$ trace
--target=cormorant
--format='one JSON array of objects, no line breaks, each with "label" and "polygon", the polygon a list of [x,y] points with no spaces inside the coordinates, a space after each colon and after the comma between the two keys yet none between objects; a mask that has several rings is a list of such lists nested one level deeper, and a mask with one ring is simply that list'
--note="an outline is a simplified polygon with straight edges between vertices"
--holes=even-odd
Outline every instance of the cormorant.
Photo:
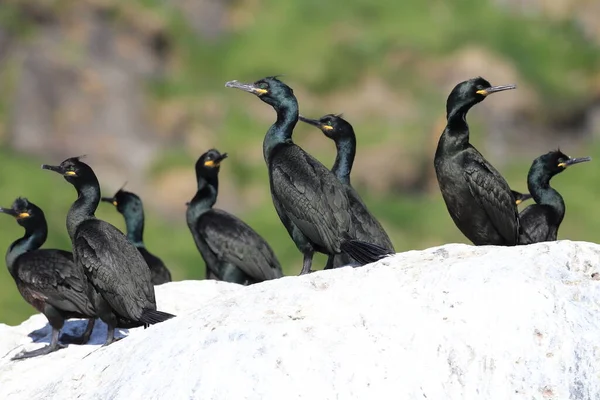
[{"label": "cormorant", "polygon": [[275,77],[268,77],[246,85],[234,80],[226,83],[226,87],[237,88],[253,94],[266,103],[272,106],[277,114],[277,121],[268,129],[263,142],[263,155],[268,168],[271,194],[275,208],[282,222],[304,258],[301,274],[311,273],[312,258],[315,251],[321,252],[332,257],[343,252],[347,253],[362,264],[377,261],[391,253],[379,246],[360,241],[350,235],[351,215],[349,209],[349,202],[344,186],[325,166],[298,146],[292,140],[293,130],[298,120],[298,104],[291,88],[286,85]]},{"label": "cormorant", "polygon": [[71,252],[55,249],[40,249],[47,237],[47,224],[43,211],[25,198],[17,198],[13,203],[11,208],[0,208],[0,212],[13,216],[25,230],[25,235],[11,244],[6,255],[6,262],[9,272],[13,278],[22,297],[35,308],[46,316],[52,329],[51,345],[29,352],[22,353],[12,358],[17,359],[28,358],[50,353],[64,347],[58,343],[59,333],[67,318],[89,318],[88,325],[82,337],[74,337],[64,333],[60,339],[72,343],[84,344],[88,342],[95,322],[96,312],[89,298],[89,289],[87,280],[82,269],[73,262],[73,256]]},{"label": "cormorant", "polygon": [[112,198],[102,197],[101,200],[114,205],[118,212],[122,214],[125,220],[127,236],[130,242],[134,244],[145,260],[150,270],[152,283],[158,285],[171,281],[171,275],[162,260],[149,252],[146,247],[143,241],[144,221],[144,215],[143,204],[140,198],[136,194],[120,189]]},{"label": "cormorant", "polygon": [[525,208],[520,214],[521,232],[519,236],[519,244],[528,244],[556,240],[559,227],[565,215],[565,206],[562,196],[549,185],[552,177],[562,172],[569,166],[583,162],[591,161],[591,157],[571,158],[559,150],[542,155],[534,160],[528,174],[528,189],[536,203]]},{"label": "cormorant", "polygon": [[483,78],[479,77],[459,83],[452,91],[447,100],[447,124],[440,138],[435,155],[434,165],[440,189],[450,215],[463,234],[476,245],[499,245],[512,246],[517,244],[519,232],[519,219],[516,201],[508,184],[498,171],[469,143],[469,128],[465,117],[471,107],[485,99],[488,95],[502,91],[517,88],[513,85],[493,86]]},{"label": "cormorant", "polygon": [[[362,200],[351,184],[350,177],[356,151],[356,137],[352,125],[339,115],[327,114],[317,120],[307,118],[299,114],[299,120],[319,128],[325,136],[331,139],[335,142],[337,152],[335,161],[331,171],[344,186],[349,200],[352,222],[351,234],[361,241],[375,244],[387,249],[391,252],[396,252],[389,237],[377,219],[371,214]],[[334,257],[333,266],[327,265],[325,269],[334,268],[357,263],[351,257],[343,253]]]},{"label": "cormorant", "polygon": [[525,201],[526,201],[532,198],[531,194],[527,193],[523,193],[513,190],[511,190],[512,193],[515,199],[516,206],[517,205],[518,205]]},{"label": "cormorant", "polygon": [[197,193],[189,203],[186,214],[187,223],[197,247],[205,262],[207,269],[207,279],[215,276],[220,280],[241,284],[250,284],[283,277],[282,269],[273,251],[266,241],[248,225],[233,215],[222,210],[213,208],[218,196],[218,175],[220,168],[220,163],[227,157],[227,153],[221,154],[215,149],[211,149],[200,156],[195,165],[198,188]]},{"label": "cormorant", "polygon": [[78,197],[69,210],[66,221],[67,230],[71,239],[75,263],[82,268],[89,281],[95,290],[92,300],[99,318],[108,325],[106,346],[114,341],[114,331],[117,326],[127,328],[158,323],[174,316],[156,309],[155,295],[148,266],[139,252],[123,233],[111,224],[96,218],[94,214],[99,204],[101,196],[99,182],[93,170],[78,157],[65,159],[59,166],[42,165],[42,168],[59,173],[77,190]]}]

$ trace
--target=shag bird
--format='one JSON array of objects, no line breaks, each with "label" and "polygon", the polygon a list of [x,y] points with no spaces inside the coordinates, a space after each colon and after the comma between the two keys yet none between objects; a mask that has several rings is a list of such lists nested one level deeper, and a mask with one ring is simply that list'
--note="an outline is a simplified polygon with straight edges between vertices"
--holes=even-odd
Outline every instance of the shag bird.
[{"label": "shag bird", "polygon": [[[359,240],[381,246],[391,252],[396,252],[389,237],[377,219],[371,214],[362,200],[351,184],[350,176],[356,152],[356,137],[352,125],[339,115],[327,114],[317,120],[307,118],[299,114],[299,120],[319,128],[325,136],[333,140],[336,146],[337,154],[331,171],[344,186],[349,200],[352,221],[351,234]],[[332,265],[327,265],[324,269],[335,268],[347,265],[356,264],[355,260],[343,253],[334,257]]]},{"label": "shag bird", "polygon": [[155,295],[148,266],[139,252],[123,233],[112,225],[94,216],[101,199],[99,182],[92,168],[77,157],[67,159],[57,166],[42,165],[42,168],[59,173],[77,190],[78,197],[69,210],[66,222],[67,230],[71,239],[75,263],[82,268],[89,281],[94,288],[93,301],[98,317],[108,325],[106,346],[114,341],[114,331],[116,327],[129,328],[142,325],[146,326],[164,321],[175,316],[156,310]]},{"label": "shag bird", "polygon": [[312,259],[315,251],[321,252],[332,257],[343,252],[348,254],[362,264],[377,261],[391,253],[382,247],[357,240],[351,236],[351,214],[349,210],[350,205],[344,185],[325,166],[294,143],[292,139],[293,130],[298,120],[298,104],[291,88],[286,85],[275,77],[268,77],[249,84],[232,81],[226,83],[226,87],[237,88],[255,95],[264,102],[272,106],[277,114],[277,121],[268,129],[263,142],[263,155],[268,168],[271,194],[276,211],[294,242],[303,255],[302,275],[311,272]]},{"label": "shag bird", "polygon": [[280,264],[271,248],[265,240],[249,226],[238,218],[225,211],[213,208],[218,196],[218,175],[220,168],[220,163],[227,157],[226,153],[221,154],[215,149],[211,149],[200,156],[195,165],[198,189],[196,194],[189,203],[186,214],[187,223],[197,247],[205,262],[207,270],[207,279],[214,275],[220,280],[241,284],[251,284],[267,280],[279,278],[283,276]]},{"label": "shag bird", "polygon": [[482,101],[489,95],[517,87],[513,85],[493,86],[480,76],[460,83],[452,91],[447,100],[447,125],[439,140],[434,160],[434,165],[440,189],[449,213],[456,225],[466,237],[476,245],[497,245],[512,246],[517,244],[519,232],[519,219],[516,201],[508,184],[498,171],[469,143],[469,129],[466,119],[467,112],[476,104]]},{"label": "shag bird", "polygon": [[62,341],[82,344],[87,343],[91,335],[95,320],[96,312],[89,298],[89,286],[83,270],[73,262],[73,256],[71,252],[55,249],[40,249],[46,240],[48,229],[43,211],[25,198],[17,198],[13,203],[11,208],[0,208],[0,212],[13,216],[25,230],[25,235],[10,245],[6,255],[6,262],[9,272],[13,278],[22,297],[35,308],[46,316],[52,329],[52,336],[50,345],[34,351],[21,353],[12,359],[20,359],[33,357],[50,353],[63,347],[59,342],[59,333],[68,318],[89,318],[88,325],[82,337],[74,337],[64,333],[60,338]]},{"label": "shag bird", "polygon": [[519,238],[519,244],[528,244],[556,240],[559,227],[565,215],[565,204],[562,197],[550,184],[552,177],[562,172],[569,166],[584,162],[591,161],[591,157],[571,158],[559,150],[547,153],[535,159],[528,173],[528,189],[536,203],[525,208],[520,214],[521,232]]},{"label": "shag bird", "polygon": [[513,190],[511,190],[512,193],[515,199],[516,206],[517,205],[518,205],[525,201],[526,201],[532,198],[531,194],[527,193],[523,193]]},{"label": "shag bird", "polygon": [[123,215],[126,226],[126,234],[128,239],[138,250],[146,262],[150,270],[152,283],[158,285],[171,281],[171,275],[162,260],[151,253],[146,248],[143,239],[144,224],[145,220],[142,200],[136,194],[120,189],[112,198],[102,197],[101,200],[114,205],[119,213]]}]

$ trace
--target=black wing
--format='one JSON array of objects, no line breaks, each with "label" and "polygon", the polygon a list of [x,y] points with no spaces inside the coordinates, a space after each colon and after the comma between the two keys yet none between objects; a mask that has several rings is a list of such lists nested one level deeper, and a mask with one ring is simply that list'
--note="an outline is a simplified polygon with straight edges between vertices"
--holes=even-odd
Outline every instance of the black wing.
[{"label": "black wing", "polygon": [[395,252],[394,247],[388,235],[379,222],[369,211],[363,201],[351,186],[347,186],[347,194],[350,204],[350,209],[352,213],[352,228],[355,232],[355,238],[359,240],[378,245]]},{"label": "black wing", "polygon": [[151,276],[151,280],[154,285],[157,285],[169,282],[172,280],[170,272],[167,268],[162,260],[151,253],[144,247],[138,247],[138,250],[141,254],[149,267]]},{"label": "black wing", "polygon": [[102,220],[90,220],[81,224],[74,236],[73,245],[76,261],[84,267],[91,283],[95,286],[112,308],[121,316],[136,321],[140,318],[144,309],[156,309],[154,290],[151,280],[149,268],[139,252],[117,228]]},{"label": "black wing", "polygon": [[296,145],[282,146],[274,155],[271,161],[272,194],[281,205],[277,212],[284,211],[287,216],[309,240],[325,249],[335,252],[340,252],[340,241],[347,234],[351,224],[348,199],[343,186],[338,180],[327,168]]},{"label": "black wing", "polygon": [[232,264],[257,281],[279,278],[283,276],[280,264],[271,248],[265,240],[248,225],[236,217],[222,210],[212,209],[201,216],[197,223],[197,229],[202,235],[208,246],[218,259]]},{"label": "black wing", "polygon": [[474,160],[467,160],[464,172],[464,176],[468,184],[472,195],[480,204],[485,211],[488,217],[499,234],[505,239],[507,243],[517,243],[519,229],[518,210],[515,203],[515,200],[510,188],[500,173],[487,163]]},{"label": "black wing", "polygon": [[92,304],[88,298],[88,283],[83,270],[74,264],[72,253],[63,250],[47,249],[42,249],[25,253],[18,258],[16,268],[18,280],[25,286],[30,295],[51,305],[60,310],[81,314],[85,316],[94,316],[95,312]]},{"label": "black wing", "polygon": [[551,222],[553,211],[551,207],[545,205],[533,204],[524,209],[520,214],[521,233],[519,237],[519,244],[531,244],[551,240],[555,240],[556,236],[552,234]]}]

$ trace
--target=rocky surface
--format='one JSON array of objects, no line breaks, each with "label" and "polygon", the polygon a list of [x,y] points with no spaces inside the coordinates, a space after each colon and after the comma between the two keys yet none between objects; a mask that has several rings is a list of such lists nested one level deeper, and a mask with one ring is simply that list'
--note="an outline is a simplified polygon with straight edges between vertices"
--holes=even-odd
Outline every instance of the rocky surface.
[{"label": "rocky surface", "polygon": [[[288,277],[247,287],[212,281],[189,281],[166,284],[155,288],[160,309],[178,314],[176,318],[148,329],[131,329],[123,340],[101,349],[106,327],[100,323],[90,345],[73,346],[46,356],[22,361],[8,360],[24,347],[29,350],[49,341],[49,330],[43,317],[37,314],[17,327],[0,326],[0,398],[23,399],[197,398],[202,399],[358,399],[395,397],[405,399],[562,399],[581,400],[600,398],[600,282],[591,276],[600,270],[600,246],[591,243],[564,241],[510,248],[469,246],[456,244],[399,254],[363,268],[317,272],[303,277]],[[67,331],[84,329],[81,320],[69,322]]]}]

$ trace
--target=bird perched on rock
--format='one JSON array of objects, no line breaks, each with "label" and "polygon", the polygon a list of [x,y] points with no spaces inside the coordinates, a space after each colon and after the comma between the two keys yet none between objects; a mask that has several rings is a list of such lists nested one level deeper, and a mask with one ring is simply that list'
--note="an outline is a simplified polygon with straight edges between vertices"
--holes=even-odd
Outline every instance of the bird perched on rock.
[{"label": "bird perched on rock", "polygon": [[127,237],[132,244],[136,247],[146,262],[150,270],[152,283],[158,285],[171,281],[171,274],[161,259],[149,252],[146,247],[143,240],[144,224],[145,220],[142,200],[136,194],[119,189],[112,198],[102,197],[102,201],[112,204],[116,207],[117,211],[123,215],[126,226]]},{"label": "bird perched on rock", "polygon": [[273,107],[277,115],[276,122],[268,129],[263,142],[263,155],[268,168],[271,193],[275,208],[282,222],[304,258],[301,274],[311,273],[313,253],[317,251],[332,257],[343,252],[348,254],[362,264],[376,261],[390,254],[390,251],[379,246],[357,240],[351,233],[351,217],[350,206],[345,187],[325,166],[294,143],[292,139],[293,130],[298,120],[298,104],[291,88],[275,77],[268,77],[249,84],[232,81],[226,83],[226,87],[237,88],[256,95],[259,99]]},{"label": "bird perched on rock", "polygon": [[77,157],[67,159],[57,166],[42,165],[42,168],[61,174],[77,191],[78,197],[69,210],[66,221],[67,229],[72,242],[73,254],[76,265],[82,268],[94,290],[92,298],[98,317],[108,325],[106,346],[114,341],[114,331],[117,326],[127,328],[158,323],[175,316],[156,310],[155,295],[148,266],[139,252],[123,233],[111,224],[95,217],[95,212],[101,199],[99,182],[92,168]]},{"label": "bird perched on rock", "polygon": [[50,345],[34,351],[21,353],[12,359],[23,359],[50,353],[63,347],[59,342],[59,333],[67,318],[89,318],[88,325],[82,337],[74,337],[63,333],[60,339],[67,342],[83,344],[88,342],[94,326],[96,312],[89,298],[89,288],[87,280],[81,267],[75,264],[71,252],[55,249],[40,249],[46,240],[48,229],[43,211],[25,198],[17,198],[10,208],[0,208],[0,212],[14,217],[19,225],[25,229],[25,235],[9,246],[6,256],[6,264],[23,298],[47,318],[52,329],[52,336]]},{"label": "bird perched on rock", "polygon": [[584,162],[591,161],[591,157],[571,158],[558,150],[542,155],[534,160],[528,174],[528,189],[536,203],[527,207],[520,213],[521,233],[519,237],[519,244],[527,244],[557,240],[557,233],[565,214],[565,203],[560,193],[550,186],[550,180],[556,175],[562,172],[570,166]]},{"label": "bird perched on rock", "polygon": [[[352,223],[351,228],[351,235],[362,241],[378,245],[395,253],[394,247],[389,237],[377,219],[370,213],[365,204],[351,184],[350,176],[356,152],[356,137],[352,125],[339,115],[327,114],[316,120],[299,115],[299,120],[316,127],[320,129],[325,136],[333,140],[336,146],[337,154],[331,171],[345,187],[350,207]],[[358,263],[346,254],[342,254],[334,256],[333,265],[327,265],[325,269],[338,267]]]},{"label": "bird perched on rock", "polygon": [[284,276],[280,264],[271,248],[265,240],[249,226],[237,217],[225,211],[213,208],[218,196],[218,176],[221,162],[227,157],[227,153],[221,154],[217,149],[211,149],[200,156],[195,165],[198,189],[196,195],[188,204],[186,215],[187,222],[197,247],[205,262],[207,269],[206,278],[215,277],[220,280],[241,284],[251,284]]},{"label": "bird perched on rock", "polygon": [[469,129],[466,119],[467,113],[473,106],[492,94],[517,88],[513,85],[493,86],[485,79],[479,77],[459,83],[451,92],[447,100],[447,124],[439,140],[434,160],[434,165],[439,186],[449,213],[456,225],[466,237],[476,245],[497,245],[512,246],[518,244],[519,222],[516,200],[508,184],[498,171],[469,142]]}]

